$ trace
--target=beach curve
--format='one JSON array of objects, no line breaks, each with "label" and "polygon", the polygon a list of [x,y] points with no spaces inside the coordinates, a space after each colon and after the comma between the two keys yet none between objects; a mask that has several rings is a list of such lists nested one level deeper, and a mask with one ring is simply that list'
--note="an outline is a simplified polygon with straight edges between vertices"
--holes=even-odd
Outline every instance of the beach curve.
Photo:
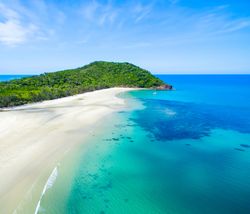
[{"label": "beach curve", "polygon": [[[62,156],[73,147],[78,144],[83,142],[85,137],[90,135],[96,123],[109,114],[122,108],[125,106],[125,101],[117,96],[118,93],[134,90],[130,88],[110,88],[86,93],[69,97],[16,107],[12,108],[4,109],[0,112],[0,173],[0,213],[18,213],[18,206],[28,192],[39,176],[43,175],[45,183],[53,170]],[[44,182],[40,193],[33,196],[37,202],[44,186]]]}]

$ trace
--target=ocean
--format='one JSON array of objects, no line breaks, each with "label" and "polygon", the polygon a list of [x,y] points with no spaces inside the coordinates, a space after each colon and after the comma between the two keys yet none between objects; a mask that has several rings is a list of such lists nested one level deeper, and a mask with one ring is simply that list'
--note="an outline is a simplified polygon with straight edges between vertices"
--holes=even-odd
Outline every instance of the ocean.
[{"label": "ocean", "polygon": [[0,75],[0,82],[5,81],[14,80],[15,79],[19,79],[24,77],[28,77],[32,75]]},{"label": "ocean", "polygon": [[174,86],[175,90],[169,91],[141,90],[120,94],[128,103],[126,108],[109,116],[96,126],[88,140],[66,156],[56,167],[51,175],[43,192],[40,202],[35,201],[36,213],[63,214],[119,214],[227,214],[250,214],[250,75],[159,75],[160,78]]}]

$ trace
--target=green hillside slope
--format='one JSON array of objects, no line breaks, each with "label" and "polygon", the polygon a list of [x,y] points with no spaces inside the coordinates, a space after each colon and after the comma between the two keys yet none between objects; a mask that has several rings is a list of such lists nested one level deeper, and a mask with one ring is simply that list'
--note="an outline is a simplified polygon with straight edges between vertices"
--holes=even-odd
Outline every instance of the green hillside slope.
[{"label": "green hillside slope", "polygon": [[42,101],[73,95],[94,90],[120,86],[127,87],[133,87],[148,88],[164,86],[164,82],[157,78],[147,71],[129,63],[122,63],[104,62],[100,61],[98,62],[94,62],[83,67],[75,69],[60,71],[52,73],[47,73],[36,76],[0,83],[0,107],[4,107],[20,105],[28,103]]}]

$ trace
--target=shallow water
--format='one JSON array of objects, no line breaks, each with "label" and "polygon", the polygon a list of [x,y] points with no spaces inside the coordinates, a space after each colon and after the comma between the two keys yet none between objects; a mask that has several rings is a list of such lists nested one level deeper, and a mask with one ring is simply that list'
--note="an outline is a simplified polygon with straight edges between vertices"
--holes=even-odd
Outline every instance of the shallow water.
[{"label": "shallow water", "polygon": [[86,144],[80,146],[63,160],[57,168],[58,174],[53,186],[48,189],[42,198],[39,213],[59,214],[68,213],[98,213],[102,214],[115,213],[188,214],[217,214],[250,213],[250,119],[250,76],[161,76],[159,77],[173,84],[177,90],[172,92],[160,91],[135,91],[121,95],[128,101],[129,108],[116,113],[109,117],[94,131]]}]

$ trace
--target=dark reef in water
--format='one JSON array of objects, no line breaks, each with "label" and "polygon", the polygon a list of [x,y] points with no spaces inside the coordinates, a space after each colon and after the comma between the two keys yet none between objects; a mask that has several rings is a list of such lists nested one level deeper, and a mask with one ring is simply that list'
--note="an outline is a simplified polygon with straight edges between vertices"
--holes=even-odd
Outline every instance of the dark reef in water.
[{"label": "dark reef in water", "polygon": [[238,148],[234,148],[235,150],[240,151],[246,151],[244,149]]},{"label": "dark reef in water", "polygon": [[[153,135],[156,140],[163,140],[190,139],[198,139],[205,136],[209,136],[212,129],[229,129],[244,133],[250,133],[250,121],[245,119],[250,117],[249,110],[240,108],[238,109],[235,107],[200,104],[161,100],[145,99],[141,99],[146,109],[137,110],[134,117],[129,120],[131,120]],[[241,147],[248,147],[245,144]]]},{"label": "dark reef in water", "polygon": [[246,148],[250,148],[250,145],[246,144],[240,144],[240,146]]}]

